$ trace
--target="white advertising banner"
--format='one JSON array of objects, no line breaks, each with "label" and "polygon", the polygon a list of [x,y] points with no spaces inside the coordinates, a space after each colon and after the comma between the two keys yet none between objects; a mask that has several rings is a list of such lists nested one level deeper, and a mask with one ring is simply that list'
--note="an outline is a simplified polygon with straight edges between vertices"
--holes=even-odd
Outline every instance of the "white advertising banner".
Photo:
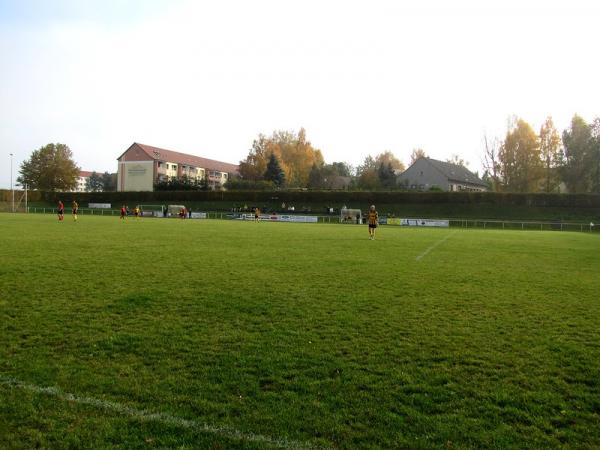
[{"label": "white advertising banner", "polygon": [[111,208],[111,204],[109,203],[88,203],[88,208],[93,209],[91,208],[98,209],[109,209]]},{"label": "white advertising banner", "polygon": [[[291,222],[300,223],[318,223],[318,216],[310,216],[288,215],[278,215],[260,214],[259,217],[261,221]],[[239,217],[239,219],[244,220],[255,220],[254,214],[244,214]]]},{"label": "white advertising banner", "polygon": [[207,213],[205,212],[192,212],[191,214],[191,218],[194,219],[207,219]]},{"label": "white advertising banner", "polygon": [[402,226],[411,226],[432,227],[449,227],[449,220],[431,219],[401,219],[400,222]]}]

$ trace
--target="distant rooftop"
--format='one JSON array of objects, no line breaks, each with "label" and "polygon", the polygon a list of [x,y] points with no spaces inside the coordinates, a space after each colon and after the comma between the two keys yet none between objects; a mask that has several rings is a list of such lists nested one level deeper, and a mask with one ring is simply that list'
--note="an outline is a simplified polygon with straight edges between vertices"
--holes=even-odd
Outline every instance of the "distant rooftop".
[{"label": "distant rooftop", "polygon": [[228,173],[237,173],[239,169],[238,165],[210,159],[161,148],[138,143],[134,143],[128,150],[132,147],[136,146],[143,150],[150,158],[157,160],[196,167]]},{"label": "distant rooftop", "polygon": [[463,166],[434,159],[426,157],[425,158],[428,162],[450,180],[455,181],[479,185],[487,187],[487,184],[465,167]]}]

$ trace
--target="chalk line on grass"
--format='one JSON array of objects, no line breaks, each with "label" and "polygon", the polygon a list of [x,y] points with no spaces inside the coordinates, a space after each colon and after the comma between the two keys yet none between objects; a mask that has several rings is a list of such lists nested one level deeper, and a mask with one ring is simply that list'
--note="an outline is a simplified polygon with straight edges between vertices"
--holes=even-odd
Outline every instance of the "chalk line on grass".
[{"label": "chalk line on grass", "polygon": [[416,261],[419,261],[434,249],[443,243],[456,233],[456,231],[453,231],[440,240],[435,243],[429,247],[422,253],[416,257]]},{"label": "chalk line on grass", "polygon": [[156,422],[171,426],[212,434],[241,441],[255,442],[278,448],[291,449],[320,449],[324,447],[305,442],[291,440],[286,438],[269,436],[240,431],[232,428],[212,425],[162,413],[154,413],[146,410],[133,408],[119,403],[90,397],[84,397],[65,392],[55,387],[45,387],[22,382],[16,379],[0,375],[0,385],[3,385],[35,393],[48,395],[64,401],[72,402],[77,404],[90,406],[104,411],[116,413],[149,422]]}]

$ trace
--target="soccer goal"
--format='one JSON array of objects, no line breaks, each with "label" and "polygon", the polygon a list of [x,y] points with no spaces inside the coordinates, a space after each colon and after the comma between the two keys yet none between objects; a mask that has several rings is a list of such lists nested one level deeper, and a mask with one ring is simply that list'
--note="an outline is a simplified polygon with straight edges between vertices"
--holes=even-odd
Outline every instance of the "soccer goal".
[{"label": "soccer goal", "polygon": [[139,206],[143,216],[166,217],[166,209],[164,205],[159,205],[141,204]]},{"label": "soccer goal", "polygon": [[362,224],[362,213],[360,209],[355,209],[343,208],[340,212],[340,223],[355,224]]}]

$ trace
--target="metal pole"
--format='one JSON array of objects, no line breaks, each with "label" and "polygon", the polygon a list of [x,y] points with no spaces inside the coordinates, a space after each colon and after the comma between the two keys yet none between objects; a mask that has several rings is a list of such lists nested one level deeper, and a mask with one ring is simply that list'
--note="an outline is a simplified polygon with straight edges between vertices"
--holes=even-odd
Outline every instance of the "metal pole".
[{"label": "metal pole", "polygon": [[28,214],[28,196],[27,198],[28,191],[28,187],[26,182],[25,184],[25,210]]},{"label": "metal pole", "polygon": [[14,214],[14,196],[13,177],[13,153],[10,153],[10,183],[12,195],[12,211]]}]

